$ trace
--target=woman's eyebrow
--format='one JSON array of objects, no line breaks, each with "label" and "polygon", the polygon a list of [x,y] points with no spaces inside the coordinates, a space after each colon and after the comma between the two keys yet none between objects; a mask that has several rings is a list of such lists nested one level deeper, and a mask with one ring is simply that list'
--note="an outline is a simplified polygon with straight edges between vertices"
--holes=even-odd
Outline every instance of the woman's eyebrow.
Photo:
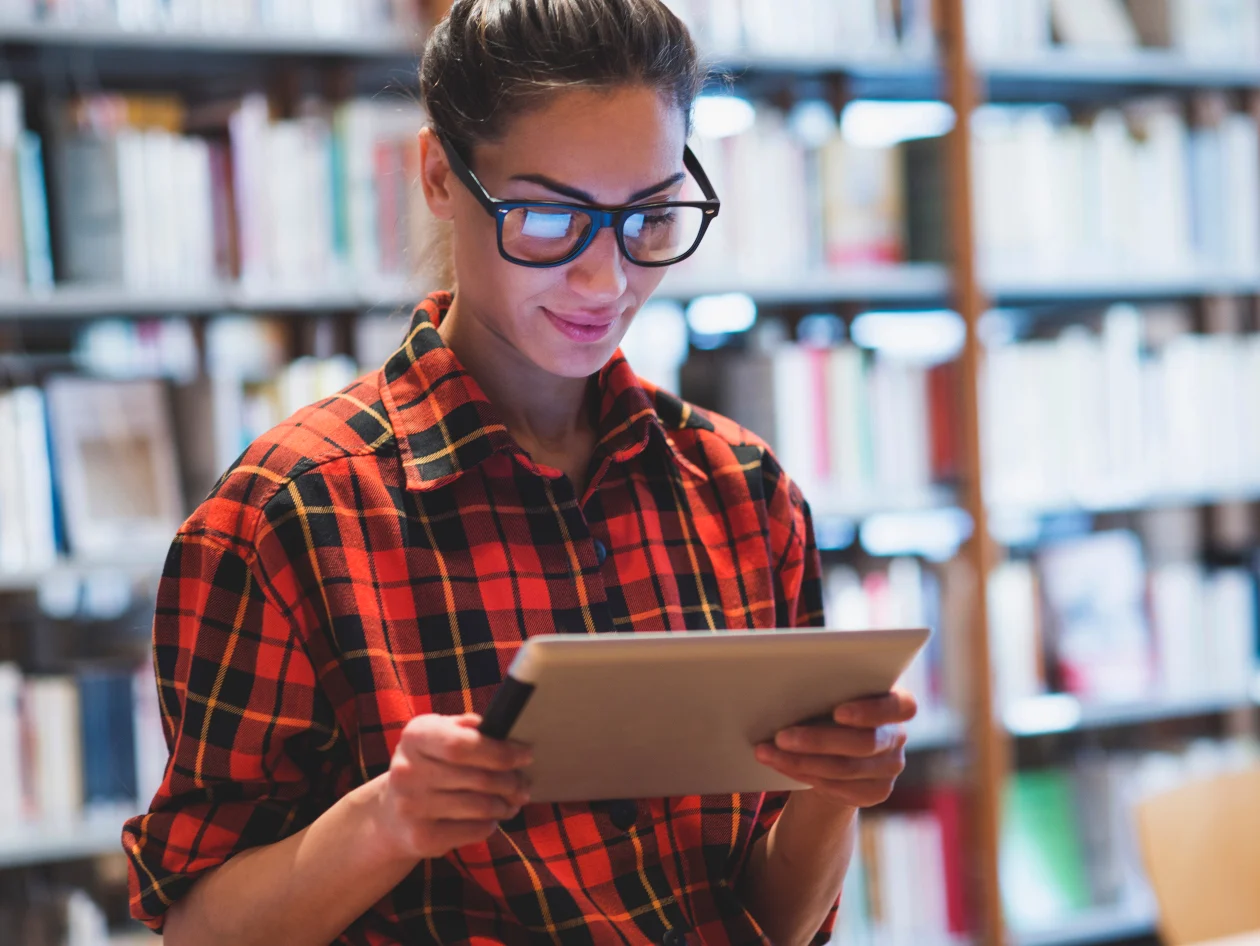
[{"label": "woman's eyebrow", "polygon": [[[598,206],[598,202],[589,193],[556,181],[543,175],[535,174],[514,175],[511,179],[537,184],[564,196],[586,203]],[[626,203],[631,204],[655,194],[685,180],[687,174],[681,171],[658,184],[639,191],[631,195]]]}]

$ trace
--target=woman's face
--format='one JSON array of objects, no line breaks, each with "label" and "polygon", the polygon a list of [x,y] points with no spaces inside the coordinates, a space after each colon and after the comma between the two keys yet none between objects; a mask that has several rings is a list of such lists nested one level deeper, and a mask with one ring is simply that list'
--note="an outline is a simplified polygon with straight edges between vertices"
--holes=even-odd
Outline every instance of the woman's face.
[{"label": "woman's face", "polygon": [[[622,256],[613,229],[603,229],[580,257],[562,266],[538,270],[508,262],[498,252],[496,222],[454,176],[437,141],[426,130],[424,154],[426,194],[436,216],[453,222],[460,318],[474,317],[540,368],[559,377],[580,378],[597,372],[615,352],[636,312],[658,286],[666,270],[633,265]],[[613,206],[679,197],[685,140],[684,116],[653,89],[632,86],[610,91],[575,90],[556,94],[546,105],[511,121],[500,140],[476,146],[471,167],[489,194],[498,199],[557,201]]]}]

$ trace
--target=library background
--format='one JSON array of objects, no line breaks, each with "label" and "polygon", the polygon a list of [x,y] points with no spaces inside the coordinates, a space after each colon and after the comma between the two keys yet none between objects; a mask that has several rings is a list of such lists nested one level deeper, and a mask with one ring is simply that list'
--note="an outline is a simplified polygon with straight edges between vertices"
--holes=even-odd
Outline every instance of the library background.
[{"label": "library background", "polygon": [[[721,74],[698,104],[694,144],[725,205],[700,254],[671,273],[624,345],[637,371],[764,434],[811,499],[823,548],[829,627],[931,624],[939,633],[910,676],[924,710],[912,730],[907,771],[890,803],[866,815],[834,942],[847,946],[1149,944],[1203,941],[1260,926],[1260,788],[1244,774],[1257,765],[1260,415],[1260,0],[672,0]],[[175,528],[248,442],[293,411],[379,366],[401,338],[410,307],[431,284],[422,259],[431,227],[417,184],[416,60],[439,0],[0,0],[0,944],[86,946],[157,941],[127,921],[120,823],[149,800],[167,759],[148,656],[156,578]]]}]

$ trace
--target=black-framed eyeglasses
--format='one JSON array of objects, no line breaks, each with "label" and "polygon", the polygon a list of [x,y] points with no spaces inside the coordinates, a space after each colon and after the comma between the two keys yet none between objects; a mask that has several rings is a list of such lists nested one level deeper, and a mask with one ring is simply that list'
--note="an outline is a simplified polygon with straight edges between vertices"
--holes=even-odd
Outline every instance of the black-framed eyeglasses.
[{"label": "black-framed eyeglasses", "polygon": [[672,266],[694,254],[714,218],[718,215],[721,204],[705,172],[689,147],[684,150],[684,164],[707,198],[702,201],[660,201],[616,207],[601,207],[566,202],[499,200],[488,193],[456,150],[440,137],[444,151],[455,174],[489,214],[496,218],[499,253],[508,261],[535,269],[566,265],[586,250],[603,228],[613,228],[622,254],[632,263],[646,267]]}]

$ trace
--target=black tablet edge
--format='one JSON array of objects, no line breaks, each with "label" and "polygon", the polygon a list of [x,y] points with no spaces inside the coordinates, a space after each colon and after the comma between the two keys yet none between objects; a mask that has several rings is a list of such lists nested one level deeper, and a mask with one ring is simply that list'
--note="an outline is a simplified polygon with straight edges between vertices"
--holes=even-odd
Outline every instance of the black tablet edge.
[{"label": "black tablet edge", "polygon": [[503,681],[495,692],[479,726],[479,731],[482,735],[499,740],[505,740],[536,688],[533,684],[524,683],[509,675]]}]

